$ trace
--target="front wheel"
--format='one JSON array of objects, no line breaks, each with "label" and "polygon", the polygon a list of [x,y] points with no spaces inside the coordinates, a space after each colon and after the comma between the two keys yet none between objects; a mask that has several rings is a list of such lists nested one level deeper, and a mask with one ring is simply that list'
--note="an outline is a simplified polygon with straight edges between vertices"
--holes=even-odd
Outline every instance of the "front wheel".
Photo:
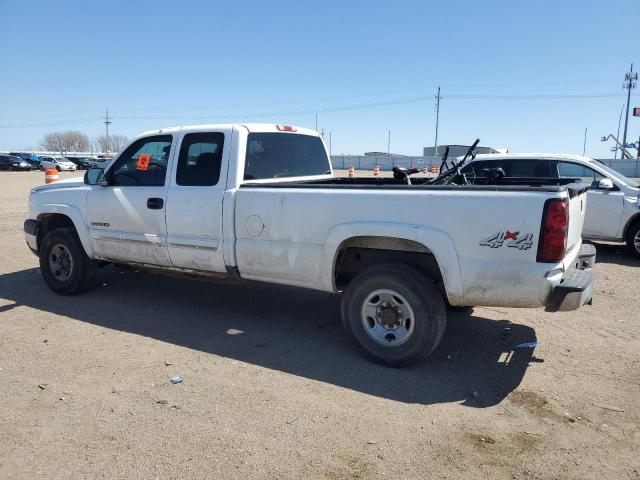
[{"label": "front wheel", "polygon": [[435,349],[442,339],[446,325],[446,308],[441,294],[431,280],[416,270],[405,265],[388,264],[372,267],[359,274],[349,285],[343,295],[341,313],[346,328],[366,354],[377,362],[394,367],[411,365],[424,359]]},{"label": "front wheel", "polygon": [[72,295],[82,292],[87,288],[94,269],[94,263],[86,254],[74,229],[70,228],[56,228],[45,235],[39,250],[39,261],[42,274],[45,281],[51,290],[61,295]]},{"label": "front wheel", "polygon": [[640,222],[637,222],[629,228],[627,234],[627,246],[632,253],[637,257],[640,258]]}]

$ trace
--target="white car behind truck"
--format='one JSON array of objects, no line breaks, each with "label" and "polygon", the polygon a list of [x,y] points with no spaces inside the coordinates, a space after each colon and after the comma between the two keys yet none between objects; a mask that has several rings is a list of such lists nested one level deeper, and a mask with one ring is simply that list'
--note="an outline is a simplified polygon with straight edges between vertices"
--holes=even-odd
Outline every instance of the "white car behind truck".
[{"label": "white car behind truck", "polygon": [[47,169],[55,169],[60,172],[61,171],[74,171],[77,169],[77,165],[71,161],[63,157],[51,157],[45,156],[41,157],[40,168],[44,170]]},{"label": "white car behind truck", "polygon": [[69,179],[32,189],[24,232],[30,249],[38,255],[44,280],[55,293],[74,294],[86,289],[97,265],[107,262],[213,277],[220,276],[285,284],[341,294],[343,324],[364,352],[378,361],[391,365],[405,365],[421,360],[436,348],[445,331],[446,305],[461,306],[545,307],[548,311],[573,310],[590,301],[594,278],[595,248],[581,243],[588,185],[576,184],[532,187],[524,185],[478,186],[432,185],[423,180],[380,178],[334,178],[323,140],[315,131],[283,125],[241,124],[171,128],[146,132],[134,140],[103,169],[90,169],[83,178]]},{"label": "white car behind truck", "polygon": [[484,177],[483,169],[492,168],[502,168],[506,177],[549,178],[578,178],[591,186],[588,195],[588,206],[583,229],[583,239],[626,242],[628,250],[640,258],[640,185],[598,161],[584,156],[552,154],[521,153],[523,154],[505,154],[477,155],[475,159],[461,170],[469,177]]}]

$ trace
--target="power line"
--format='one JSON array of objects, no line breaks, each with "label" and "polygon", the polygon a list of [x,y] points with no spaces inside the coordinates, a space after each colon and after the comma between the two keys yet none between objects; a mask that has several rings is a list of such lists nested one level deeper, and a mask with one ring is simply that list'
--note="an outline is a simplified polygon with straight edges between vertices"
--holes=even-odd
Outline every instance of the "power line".
[{"label": "power line", "polygon": [[[314,115],[326,113],[361,110],[389,106],[423,102],[433,100],[433,95],[421,95],[401,99],[373,102],[332,107],[263,113],[228,114],[185,116],[176,115],[154,116],[118,116],[122,120],[191,120],[199,122],[203,120],[226,119],[244,120],[251,118],[285,117],[292,116]],[[625,96],[621,94],[598,93],[587,93],[583,94],[529,94],[507,95],[494,95],[456,94],[441,96],[441,99],[455,100],[460,99],[467,100],[471,99],[484,100],[538,100],[542,99],[554,100],[590,98],[619,98]],[[97,120],[104,120],[104,116],[87,118],[63,120],[54,122],[37,122],[25,124],[0,125],[2,129],[17,128],[33,128],[60,125],[67,125],[93,122]],[[637,96],[629,93],[628,97]]]}]

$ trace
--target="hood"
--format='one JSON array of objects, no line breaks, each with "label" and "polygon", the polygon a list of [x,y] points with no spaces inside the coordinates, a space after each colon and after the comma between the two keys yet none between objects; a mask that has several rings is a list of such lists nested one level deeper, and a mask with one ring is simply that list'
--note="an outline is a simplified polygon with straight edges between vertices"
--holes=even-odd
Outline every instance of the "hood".
[{"label": "hood", "polygon": [[72,178],[69,178],[56,181],[52,183],[46,184],[41,185],[32,189],[32,192],[37,192],[45,190],[57,189],[62,188],[70,188],[82,186],[84,185],[84,177],[76,177]]}]

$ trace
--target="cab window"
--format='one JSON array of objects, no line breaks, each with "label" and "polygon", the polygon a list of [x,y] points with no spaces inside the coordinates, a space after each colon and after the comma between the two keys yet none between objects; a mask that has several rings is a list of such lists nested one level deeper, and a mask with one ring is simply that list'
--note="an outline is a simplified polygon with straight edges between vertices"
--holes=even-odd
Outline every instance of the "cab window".
[{"label": "cab window", "polygon": [[605,177],[591,168],[576,163],[559,161],[561,162],[557,162],[558,178],[576,178],[585,183],[590,184],[592,189],[599,189],[599,181]]},{"label": "cab window", "polygon": [[109,175],[111,185],[132,186],[164,186],[172,139],[172,135],[158,135],[137,140],[125,150],[115,163]]},{"label": "cab window", "polygon": [[315,136],[297,134],[268,132],[270,133],[249,133],[245,164],[244,180],[252,180],[328,174],[331,170],[330,163],[321,139]]},{"label": "cab window", "polygon": [[176,176],[176,184],[182,186],[213,186],[218,183],[221,169],[224,139],[224,134],[211,132],[196,133],[186,134],[183,139],[181,144]]}]

